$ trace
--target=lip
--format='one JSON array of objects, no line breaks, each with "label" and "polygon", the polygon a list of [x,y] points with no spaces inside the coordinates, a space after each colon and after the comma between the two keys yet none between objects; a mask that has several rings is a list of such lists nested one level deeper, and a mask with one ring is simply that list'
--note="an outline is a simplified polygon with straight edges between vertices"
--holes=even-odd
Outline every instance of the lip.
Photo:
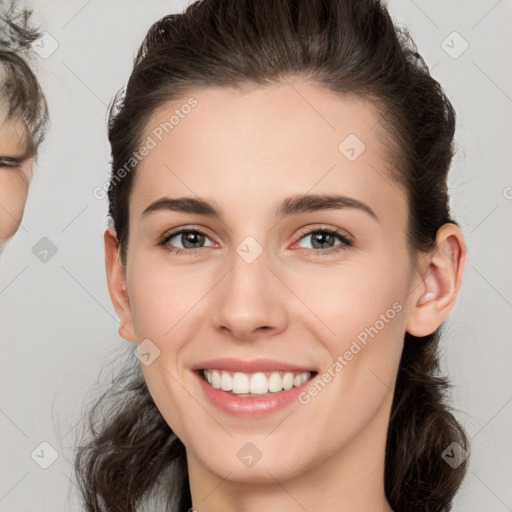
[{"label": "lip", "polygon": [[302,391],[309,387],[318,374],[316,373],[308,380],[299,386],[286,390],[253,397],[246,397],[214,388],[204,379],[202,370],[196,370],[192,372],[196,377],[202,390],[209,401],[217,408],[223,412],[236,417],[254,419],[268,416],[291,405]]},{"label": "lip", "polygon": [[219,358],[201,362],[191,367],[193,371],[209,369],[223,370],[234,372],[251,373],[271,371],[277,371],[308,372],[314,372],[318,369],[305,366],[294,365],[287,362],[280,361],[269,359],[259,359],[248,361],[231,358]]}]

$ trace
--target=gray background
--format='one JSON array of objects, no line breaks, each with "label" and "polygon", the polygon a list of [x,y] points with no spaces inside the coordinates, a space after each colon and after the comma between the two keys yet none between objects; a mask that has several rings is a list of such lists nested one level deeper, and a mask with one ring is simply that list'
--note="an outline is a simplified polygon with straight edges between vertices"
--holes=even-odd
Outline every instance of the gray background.
[{"label": "gray background", "polygon": [[[80,424],[83,401],[93,398],[99,371],[121,346],[134,347],[118,336],[116,315],[109,299],[104,270],[102,233],[106,225],[106,200],[96,200],[91,191],[108,179],[109,148],[106,133],[106,105],[129,77],[133,56],[152,22],[167,14],[183,9],[189,2],[98,0],[38,0],[31,3],[36,11],[36,20],[59,43],[56,51],[45,59],[38,57],[35,62],[49,102],[52,125],[42,148],[21,228],[0,258],[0,442],[0,512],[78,510],[72,463],[73,440]],[[454,510],[468,512],[501,512],[512,510],[511,463],[512,379],[510,375],[512,311],[512,237],[512,193],[511,154],[512,72],[510,64],[512,1],[389,0],[388,6],[395,20],[408,25],[422,55],[446,91],[457,112],[457,152],[449,179],[453,211],[465,234],[469,252],[461,294],[447,326],[443,365],[453,384],[453,404],[473,441],[470,471],[455,502]],[[59,456],[47,470],[40,467],[30,456],[44,441],[50,444]],[[32,249],[46,236],[58,251],[45,262],[36,257]],[[455,31],[470,45],[467,50],[455,59],[464,44]],[[106,368],[100,378],[108,383],[110,369]],[[52,455],[43,444],[44,458]]]}]

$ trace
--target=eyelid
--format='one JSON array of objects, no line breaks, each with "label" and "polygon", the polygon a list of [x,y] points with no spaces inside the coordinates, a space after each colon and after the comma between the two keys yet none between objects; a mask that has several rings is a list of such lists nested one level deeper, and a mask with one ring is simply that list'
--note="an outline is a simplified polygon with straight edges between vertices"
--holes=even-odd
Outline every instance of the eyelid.
[{"label": "eyelid", "polygon": [[[325,225],[318,224],[315,226],[309,226],[300,231],[293,245],[294,246],[304,238],[318,232],[327,232],[338,238],[341,243],[326,249],[316,249],[300,248],[294,250],[303,250],[316,255],[326,255],[330,253],[334,253],[355,246],[354,237],[346,231],[339,228]],[[206,233],[207,229],[196,225],[190,226],[185,225],[181,227],[172,229],[168,231],[162,236],[157,238],[157,245],[165,247],[170,239],[185,232],[194,232],[199,233],[210,239],[213,243],[219,245]],[[195,251],[208,247],[178,249],[185,251]]]},{"label": "eyelid", "polygon": [[327,231],[337,235],[345,239],[349,242],[354,243],[354,237],[347,231],[340,228],[326,225],[320,224],[312,227],[310,226],[301,230],[298,236],[299,240],[306,236],[318,231]]},{"label": "eyelid", "polygon": [[[184,232],[197,232],[202,234],[209,238],[213,243],[212,237],[208,234],[207,229],[202,226],[195,225],[191,226],[186,225],[181,227],[168,230],[162,236],[158,236],[156,240],[158,245],[165,246],[170,238],[172,238]],[[185,250],[198,250],[196,249],[182,249]]]},{"label": "eyelid", "polygon": [[0,167],[17,167],[21,165],[21,161],[18,159],[11,157],[1,157],[0,155]]},{"label": "eyelid", "polygon": [[310,228],[300,234],[298,240],[294,243],[293,247],[300,243],[304,239],[318,232],[328,233],[338,239],[340,243],[337,244],[332,247],[319,249],[312,249],[300,247],[293,250],[300,251],[304,251],[308,256],[324,258],[334,255],[337,255],[349,249],[357,247],[353,237],[343,230],[336,228],[323,226],[325,227],[316,227]]},{"label": "eyelid", "polygon": [[174,228],[169,229],[162,235],[158,237],[159,239],[166,238],[173,236],[180,233],[184,231],[197,231],[209,236],[207,232],[211,231],[207,228],[199,224],[193,224],[191,225],[185,225]]},{"label": "eyelid", "polygon": [[8,160],[4,158],[0,158],[0,167],[18,167],[19,164],[16,163]]}]

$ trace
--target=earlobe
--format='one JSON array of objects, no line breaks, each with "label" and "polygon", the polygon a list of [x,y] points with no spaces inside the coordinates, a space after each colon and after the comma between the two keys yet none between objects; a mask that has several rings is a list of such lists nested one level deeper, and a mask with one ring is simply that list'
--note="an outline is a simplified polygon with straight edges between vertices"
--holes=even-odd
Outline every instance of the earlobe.
[{"label": "earlobe", "polygon": [[425,256],[422,266],[421,284],[411,292],[411,303],[405,330],[414,336],[423,337],[433,333],[449,315],[455,304],[462,281],[466,257],[466,249],[463,235],[460,229],[454,224],[444,224],[437,232],[436,247],[432,252]]},{"label": "earlobe", "polygon": [[125,271],[121,263],[119,254],[120,248],[114,228],[107,228],[104,233],[105,255],[105,265],[107,281],[110,297],[113,305],[120,320],[118,331],[120,336],[127,341],[134,342],[136,339],[127,289]]}]

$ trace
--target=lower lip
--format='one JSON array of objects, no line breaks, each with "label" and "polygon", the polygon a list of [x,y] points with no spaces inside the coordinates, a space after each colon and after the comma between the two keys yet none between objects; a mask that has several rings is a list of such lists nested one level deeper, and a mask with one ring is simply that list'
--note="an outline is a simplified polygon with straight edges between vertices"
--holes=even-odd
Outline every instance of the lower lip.
[{"label": "lower lip", "polygon": [[301,391],[309,386],[314,376],[299,386],[290,389],[254,397],[247,397],[241,396],[212,387],[202,376],[202,372],[194,371],[194,373],[199,380],[200,385],[209,401],[224,412],[238,417],[255,418],[266,416],[284,408],[296,400]]}]

